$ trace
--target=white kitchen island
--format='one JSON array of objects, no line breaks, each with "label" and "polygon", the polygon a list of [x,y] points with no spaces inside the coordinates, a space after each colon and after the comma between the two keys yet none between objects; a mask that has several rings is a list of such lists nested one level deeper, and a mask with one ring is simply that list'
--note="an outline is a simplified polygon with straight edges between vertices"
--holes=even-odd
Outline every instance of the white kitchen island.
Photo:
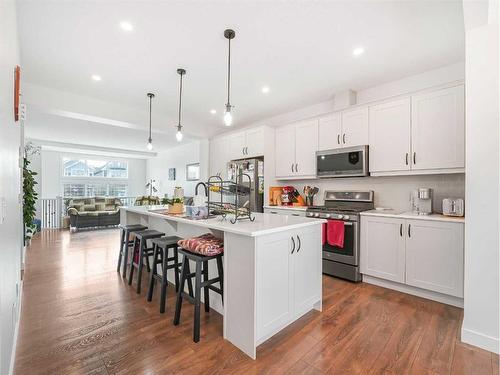
[{"label": "white kitchen island", "polygon": [[[255,221],[244,220],[233,224],[219,217],[202,220],[194,220],[165,214],[166,206],[135,206],[121,208],[121,224],[142,224],[170,235],[186,238],[209,232],[224,240],[224,305],[217,293],[210,292],[210,306],[223,315],[223,337],[255,360],[257,346],[312,309],[322,310],[322,262],[321,225],[326,220],[268,214],[254,213]],[[210,278],[216,270],[215,265],[209,265]],[[169,282],[173,280],[173,270],[168,275]]]}]

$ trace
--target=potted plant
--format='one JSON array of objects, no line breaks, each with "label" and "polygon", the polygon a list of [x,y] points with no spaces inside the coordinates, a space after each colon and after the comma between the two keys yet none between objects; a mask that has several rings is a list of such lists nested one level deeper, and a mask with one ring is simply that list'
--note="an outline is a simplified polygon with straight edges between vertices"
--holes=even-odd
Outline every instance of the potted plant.
[{"label": "potted plant", "polygon": [[166,204],[170,207],[168,207],[168,212],[171,214],[182,214],[184,211],[183,199],[178,197],[176,197],[171,199],[165,198],[162,199],[162,204]]},{"label": "potted plant", "polygon": [[34,221],[36,213],[36,203],[38,195],[34,188],[37,183],[34,176],[38,175],[37,173],[29,169],[30,161],[24,156],[23,165],[23,218],[25,230],[25,239],[26,245],[29,245],[32,237],[36,231],[36,226],[33,221]]}]

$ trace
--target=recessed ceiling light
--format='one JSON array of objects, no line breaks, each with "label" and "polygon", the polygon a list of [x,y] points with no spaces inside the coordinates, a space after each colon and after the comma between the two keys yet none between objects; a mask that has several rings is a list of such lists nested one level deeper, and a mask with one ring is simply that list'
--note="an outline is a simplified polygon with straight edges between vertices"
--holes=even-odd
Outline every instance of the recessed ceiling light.
[{"label": "recessed ceiling light", "polygon": [[263,86],[261,90],[262,92],[262,93],[266,94],[269,93],[270,89],[268,86]]},{"label": "recessed ceiling light", "polygon": [[121,21],[123,22],[120,22],[120,26],[123,30],[128,31],[133,31],[134,27],[133,26],[130,22],[125,21]]},{"label": "recessed ceiling light", "polygon": [[352,54],[356,57],[362,55],[365,51],[363,47],[356,47],[355,49],[354,47]]},{"label": "recessed ceiling light", "polygon": [[91,76],[92,80],[97,81],[101,81],[102,79],[100,75],[97,75],[95,74]]},{"label": "recessed ceiling light", "polygon": [[214,109],[211,109],[210,112],[211,114],[215,114],[218,112]]}]

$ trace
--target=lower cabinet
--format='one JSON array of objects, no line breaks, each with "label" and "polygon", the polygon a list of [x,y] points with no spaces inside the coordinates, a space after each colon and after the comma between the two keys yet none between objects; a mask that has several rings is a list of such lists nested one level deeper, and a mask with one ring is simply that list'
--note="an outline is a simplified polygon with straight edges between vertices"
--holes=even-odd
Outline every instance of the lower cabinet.
[{"label": "lower cabinet", "polygon": [[463,223],[458,223],[415,219],[417,220],[372,216],[362,216],[361,223],[361,272],[364,274],[460,298],[463,298],[464,230]]},{"label": "lower cabinet", "polygon": [[288,215],[293,216],[306,217],[306,211],[304,210],[295,209],[291,208],[271,208],[265,207],[264,209],[264,213],[276,214],[281,215]]},{"label": "lower cabinet", "polygon": [[305,230],[300,229],[257,238],[258,244],[256,258],[256,287],[259,292],[256,305],[257,325],[257,339],[262,342],[269,337],[313,308],[314,304],[321,300],[321,259],[320,226],[314,229],[308,226]]}]

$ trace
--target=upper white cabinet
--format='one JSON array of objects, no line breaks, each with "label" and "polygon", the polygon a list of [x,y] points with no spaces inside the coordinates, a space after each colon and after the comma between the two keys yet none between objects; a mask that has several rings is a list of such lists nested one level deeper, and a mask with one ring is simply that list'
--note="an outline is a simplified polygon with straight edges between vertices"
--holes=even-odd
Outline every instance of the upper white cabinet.
[{"label": "upper white cabinet", "polygon": [[340,112],[337,112],[326,116],[319,119],[318,130],[319,141],[318,143],[320,151],[332,149],[341,148],[342,146],[342,118]]},{"label": "upper white cabinet", "polygon": [[308,120],[277,129],[275,138],[276,148],[276,162],[275,166],[276,178],[310,178],[316,176],[316,167],[315,154],[318,149],[318,120]]},{"label": "upper white cabinet", "polygon": [[463,298],[464,252],[464,223],[419,219],[408,219],[389,217],[371,216],[367,215],[361,217],[361,258],[360,267],[363,274],[380,278],[459,298]]},{"label": "upper white cabinet", "polygon": [[465,165],[464,93],[464,85],[419,94],[406,98],[371,106],[369,110],[369,167],[370,171],[373,175],[416,173],[462,172]]},{"label": "upper white cabinet", "polygon": [[229,150],[229,160],[243,158],[245,154],[246,141],[245,132],[240,132],[228,136]]},{"label": "upper white cabinet", "polygon": [[218,175],[224,178],[226,177],[227,167],[227,163],[230,159],[229,148],[229,137],[219,137],[211,140],[210,143],[210,176]]},{"label": "upper white cabinet", "polygon": [[258,128],[251,129],[244,131],[235,133],[228,136],[229,140],[230,157],[228,161],[235,159],[240,159],[261,156],[264,154],[264,129],[260,127]]},{"label": "upper white cabinet", "polygon": [[343,111],[342,114],[342,135],[341,137],[342,147],[349,147],[363,145],[367,145],[369,142],[368,119],[368,106],[351,110]]},{"label": "upper white cabinet", "polygon": [[405,171],[410,170],[410,149],[411,145],[410,130],[411,102],[410,98],[398,100],[370,107],[369,112],[369,164],[370,172],[399,171]]},{"label": "upper white cabinet", "polygon": [[463,168],[465,163],[464,91],[463,85],[414,96],[412,98],[412,164],[412,169],[420,170],[425,169]]}]

